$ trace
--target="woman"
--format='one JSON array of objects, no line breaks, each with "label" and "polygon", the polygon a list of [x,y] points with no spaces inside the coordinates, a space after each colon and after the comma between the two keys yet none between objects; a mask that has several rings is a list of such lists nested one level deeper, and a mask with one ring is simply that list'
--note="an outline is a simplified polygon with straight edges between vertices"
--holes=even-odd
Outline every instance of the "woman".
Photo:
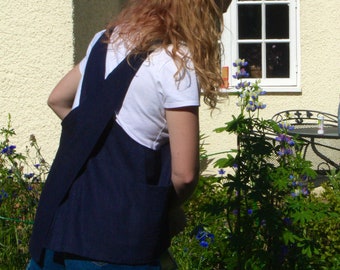
[{"label": "woman", "polygon": [[221,84],[219,39],[221,34],[222,13],[230,1],[208,0],[130,0],[117,18],[110,23],[105,30],[96,34],[89,46],[86,57],[61,80],[49,96],[48,104],[62,121],[63,129],[59,149],[40,200],[30,245],[32,259],[27,269],[131,269],[160,269],[160,257],[167,250],[172,235],[178,231],[182,216],[180,206],[193,193],[198,177],[198,153],[199,135],[198,116],[199,96],[202,91],[206,103],[212,108],[216,106],[218,89]]}]

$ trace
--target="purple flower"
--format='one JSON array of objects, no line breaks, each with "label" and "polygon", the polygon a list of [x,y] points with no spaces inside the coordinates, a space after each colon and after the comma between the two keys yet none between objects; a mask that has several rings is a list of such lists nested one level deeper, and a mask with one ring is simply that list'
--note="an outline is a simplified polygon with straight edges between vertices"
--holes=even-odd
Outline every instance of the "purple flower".
[{"label": "purple flower", "polygon": [[31,179],[34,175],[34,173],[27,173],[29,174],[24,174],[24,177],[27,179]]},{"label": "purple flower", "polygon": [[289,217],[285,217],[283,220],[284,224],[288,226],[292,225],[292,221]]},{"label": "purple flower", "polygon": [[288,142],[288,143],[290,146],[294,146],[295,144],[294,140],[290,139]]},{"label": "purple flower", "polygon": [[204,247],[202,248],[207,248],[209,246],[209,242],[215,241],[214,240],[214,234],[210,233],[206,231],[201,228],[197,231],[196,238],[199,242],[200,246]]},{"label": "purple flower", "polygon": [[3,189],[2,189],[0,193],[0,202],[9,197],[8,193]]},{"label": "purple flower", "polygon": [[302,194],[306,196],[309,195],[309,192],[308,188],[304,187],[302,189]]},{"label": "purple flower", "polygon": [[285,155],[292,155],[293,154],[293,150],[291,149],[287,149],[289,148],[285,149],[284,154]]},{"label": "purple flower", "polygon": [[220,175],[224,175],[226,171],[222,168],[223,169],[218,170],[218,174]]},{"label": "purple flower", "polygon": [[201,246],[204,248],[208,248],[209,244],[208,242],[203,240],[204,241],[200,241],[199,245],[200,243],[200,247]]},{"label": "purple flower", "polygon": [[6,147],[2,149],[1,153],[4,154],[9,155],[13,154],[16,147],[15,145],[9,145],[11,146],[6,146]]}]

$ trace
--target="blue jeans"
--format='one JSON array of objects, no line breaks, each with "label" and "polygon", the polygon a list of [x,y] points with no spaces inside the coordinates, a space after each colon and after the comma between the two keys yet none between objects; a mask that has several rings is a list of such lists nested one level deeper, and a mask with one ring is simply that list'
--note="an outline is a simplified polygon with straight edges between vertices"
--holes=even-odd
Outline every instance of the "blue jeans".
[{"label": "blue jeans", "polygon": [[118,265],[100,262],[83,260],[65,259],[64,265],[56,262],[54,262],[54,252],[50,250],[46,250],[44,261],[44,266],[42,269],[32,258],[30,261],[26,269],[27,270],[95,270],[99,269],[108,270],[159,270],[162,268],[158,265],[139,265],[135,266],[123,265]]}]

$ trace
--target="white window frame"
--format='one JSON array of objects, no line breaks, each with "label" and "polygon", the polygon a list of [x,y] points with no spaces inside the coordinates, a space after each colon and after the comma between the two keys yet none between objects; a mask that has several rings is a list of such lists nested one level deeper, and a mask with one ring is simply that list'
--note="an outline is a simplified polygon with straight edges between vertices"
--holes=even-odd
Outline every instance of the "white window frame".
[{"label": "white window frame", "polygon": [[[231,76],[235,73],[232,63],[239,58],[238,53],[238,39],[237,35],[238,31],[238,16],[237,9],[238,5],[248,4],[257,4],[261,3],[262,7],[262,54],[262,58],[266,57],[264,48],[266,46],[264,41],[265,25],[265,15],[264,8],[265,4],[278,4],[287,3],[289,7],[289,39],[267,39],[267,41],[274,42],[289,42],[290,50],[290,78],[265,78],[261,79],[261,85],[264,90],[268,92],[301,92],[300,81],[301,74],[300,67],[300,19],[299,12],[300,8],[299,4],[299,0],[260,0],[244,1],[232,0],[229,8],[224,15],[224,29],[221,41],[223,45],[223,50],[222,67],[229,67],[229,86],[228,91],[234,92],[234,87],[238,81]],[[254,40],[243,40],[239,43],[249,43],[254,42],[258,43],[259,39]],[[251,81],[256,79],[247,79]],[[261,68],[265,71],[265,67]]]}]

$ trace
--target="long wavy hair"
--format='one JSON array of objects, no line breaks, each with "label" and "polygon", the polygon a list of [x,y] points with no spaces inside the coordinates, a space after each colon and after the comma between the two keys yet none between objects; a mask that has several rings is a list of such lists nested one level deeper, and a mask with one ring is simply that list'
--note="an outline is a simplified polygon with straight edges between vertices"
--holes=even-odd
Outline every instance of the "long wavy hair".
[{"label": "long wavy hair", "polygon": [[175,78],[178,81],[182,79],[183,70],[189,68],[188,63],[189,58],[192,60],[201,90],[204,96],[204,102],[212,108],[216,106],[219,87],[222,83],[220,64],[221,54],[220,39],[223,25],[221,0],[129,0],[124,8],[117,17],[108,24],[107,29],[107,36],[110,36],[114,28],[118,29],[117,39],[121,38],[132,53],[150,52],[160,47],[164,48],[174,60],[178,68]]}]

